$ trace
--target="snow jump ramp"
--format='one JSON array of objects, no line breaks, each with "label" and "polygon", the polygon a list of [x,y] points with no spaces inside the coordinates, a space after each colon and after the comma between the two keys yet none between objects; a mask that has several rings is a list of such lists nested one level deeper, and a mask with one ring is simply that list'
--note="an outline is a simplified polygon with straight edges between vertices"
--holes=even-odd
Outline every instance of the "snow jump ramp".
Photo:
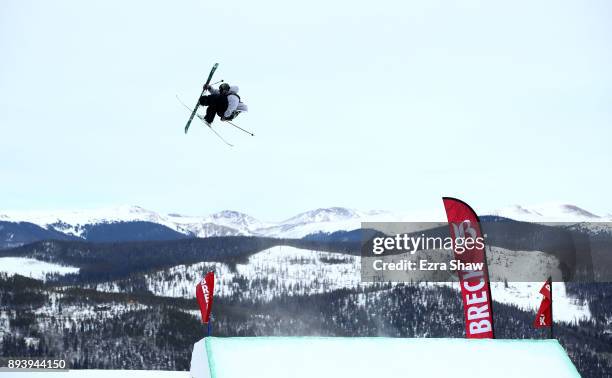
[{"label": "snow jump ramp", "polygon": [[323,337],[241,337],[225,338],[209,337],[194,344],[191,363],[191,377],[198,378],[334,378],[347,377],[352,378],[454,377],[487,378],[510,377],[581,377],[560,344],[555,340],[486,340],[415,338],[385,338],[381,337],[363,338]]}]

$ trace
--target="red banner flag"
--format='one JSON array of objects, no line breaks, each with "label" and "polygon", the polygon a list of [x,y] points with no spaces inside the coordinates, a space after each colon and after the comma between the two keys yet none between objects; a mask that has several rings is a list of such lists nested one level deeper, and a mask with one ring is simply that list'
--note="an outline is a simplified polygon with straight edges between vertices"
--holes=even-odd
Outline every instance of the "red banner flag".
[{"label": "red banner flag", "polygon": [[552,327],[552,301],[548,298],[543,298],[536,316],[534,323],[534,327],[537,328]]},{"label": "red banner flag", "polygon": [[[541,302],[540,307],[536,315],[536,319],[534,321],[534,327],[537,328],[551,327],[551,334],[553,321],[552,316],[552,279],[549,277],[540,290],[539,293],[543,295],[544,297]],[[551,336],[552,339],[552,333]]]},{"label": "red banner flag", "polygon": [[464,202],[454,198],[444,197],[443,200],[450,228],[451,236],[453,240],[454,258],[464,264],[470,264],[471,270],[462,270],[458,271],[464,310],[465,325],[467,338],[494,338],[492,306],[491,293],[484,244],[484,239],[481,232],[478,217],[472,208]]},{"label": "red banner flag", "polygon": [[196,289],[196,298],[198,302],[200,308],[202,319],[202,323],[208,323],[210,318],[211,310],[213,302],[214,282],[214,272],[211,271],[207,273],[200,283],[197,284]]},{"label": "red banner flag", "polygon": [[539,292],[546,298],[550,300],[552,300],[551,287],[551,278],[549,278],[544,284],[540,290]]}]

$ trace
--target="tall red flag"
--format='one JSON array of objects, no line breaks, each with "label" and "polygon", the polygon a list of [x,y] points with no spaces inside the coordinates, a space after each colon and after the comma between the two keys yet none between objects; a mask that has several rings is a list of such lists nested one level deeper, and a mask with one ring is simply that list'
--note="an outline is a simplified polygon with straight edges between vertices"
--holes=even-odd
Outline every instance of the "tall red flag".
[{"label": "tall red flag", "polygon": [[[450,228],[451,236],[453,240],[454,258],[464,264],[471,263],[474,269],[458,271],[463,304],[466,333],[466,338],[494,338],[492,307],[492,300],[483,238],[478,217],[472,208],[464,202],[455,198],[443,197],[444,204]],[[467,243],[467,239],[479,240],[483,243]]]},{"label": "tall red flag", "polygon": [[200,308],[202,319],[202,323],[208,323],[210,318],[211,310],[213,302],[214,284],[214,272],[211,271],[207,273],[200,283],[197,284],[196,289],[196,298],[198,302]]},{"label": "tall red flag", "polygon": [[534,327],[537,328],[552,327],[553,323],[552,314],[552,282],[551,278],[547,279],[547,280],[539,291],[544,297],[542,300],[534,322]]}]

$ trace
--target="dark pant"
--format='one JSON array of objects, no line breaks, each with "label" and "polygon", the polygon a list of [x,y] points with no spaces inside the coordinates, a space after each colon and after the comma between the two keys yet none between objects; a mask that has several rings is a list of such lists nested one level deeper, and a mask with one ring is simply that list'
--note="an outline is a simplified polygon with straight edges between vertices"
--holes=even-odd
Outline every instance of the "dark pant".
[{"label": "dark pant", "polygon": [[212,105],[208,106],[206,110],[206,114],[204,118],[206,122],[211,123],[214,121],[215,115],[219,115],[221,117],[224,113],[224,111],[220,111],[217,106]]},{"label": "dark pant", "polygon": [[206,113],[204,118],[206,122],[211,123],[214,121],[215,115],[219,115],[219,117],[222,117],[227,109],[227,99],[221,96],[209,95],[211,96],[202,96],[200,99],[200,105],[207,106]]}]

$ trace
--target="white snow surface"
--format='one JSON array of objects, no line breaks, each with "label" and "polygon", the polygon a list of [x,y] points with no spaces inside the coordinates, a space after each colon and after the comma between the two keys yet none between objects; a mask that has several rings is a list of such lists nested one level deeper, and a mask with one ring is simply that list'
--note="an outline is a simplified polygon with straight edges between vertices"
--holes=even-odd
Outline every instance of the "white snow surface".
[{"label": "white snow surface", "polygon": [[575,367],[560,344],[555,340],[496,340],[411,338],[279,337],[222,338],[211,337],[195,343],[191,363],[191,375],[195,378],[293,378],[382,377],[386,378],[423,377],[468,377],[472,378],[487,377],[551,377],[560,378],[580,376]]},{"label": "white snow surface", "polygon": [[0,260],[0,272],[5,272],[11,275],[19,274],[20,275],[36,279],[44,279],[47,273],[57,273],[61,275],[79,272],[79,268],[75,267],[58,265],[59,264],[50,263],[30,258],[16,257],[2,257]]}]

